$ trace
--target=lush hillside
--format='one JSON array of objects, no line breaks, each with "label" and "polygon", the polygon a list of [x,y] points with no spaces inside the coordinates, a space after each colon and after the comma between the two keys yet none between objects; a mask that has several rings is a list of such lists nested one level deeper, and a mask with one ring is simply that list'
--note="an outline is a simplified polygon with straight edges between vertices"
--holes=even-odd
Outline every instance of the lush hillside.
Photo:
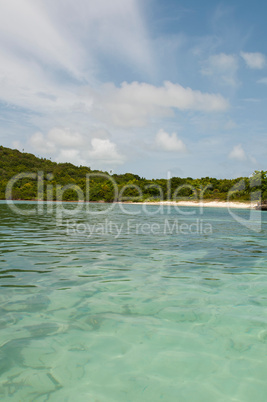
[{"label": "lush hillside", "polygon": [[[44,158],[38,158],[32,154],[21,152],[0,146],[0,199],[6,199],[6,187],[13,177],[21,173],[25,173],[25,178],[16,178],[9,198],[26,200],[49,199],[77,200],[82,198],[82,193],[86,198],[86,175],[91,175],[89,188],[90,192],[89,196],[91,201],[103,201],[112,202],[117,196],[114,190],[116,186],[121,200],[130,199],[134,201],[166,199],[191,198],[199,198],[205,187],[203,199],[226,200],[230,190],[232,200],[249,200],[253,191],[261,189],[267,199],[267,183],[266,172],[255,172],[252,178],[220,179],[206,177],[199,179],[174,177],[169,182],[165,179],[147,180],[131,173],[110,175],[106,172],[93,171],[88,167],[82,166],[78,167],[68,163],[57,163]],[[30,177],[27,173],[35,174]],[[39,185],[38,183],[37,174],[39,174]],[[75,191],[74,186],[78,186]]]}]

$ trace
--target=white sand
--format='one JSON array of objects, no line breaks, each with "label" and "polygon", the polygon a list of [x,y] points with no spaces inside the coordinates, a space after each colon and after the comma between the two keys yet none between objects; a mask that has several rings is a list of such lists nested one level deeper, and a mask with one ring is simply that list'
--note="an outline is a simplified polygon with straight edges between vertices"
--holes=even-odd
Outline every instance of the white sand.
[{"label": "white sand", "polygon": [[203,207],[213,207],[234,208],[249,209],[253,209],[257,206],[257,202],[238,202],[216,201],[205,201],[205,200],[201,202],[199,201],[177,201],[179,202],[171,201],[147,202],[129,202],[127,203],[135,204],[156,205],[165,205],[182,206]]}]

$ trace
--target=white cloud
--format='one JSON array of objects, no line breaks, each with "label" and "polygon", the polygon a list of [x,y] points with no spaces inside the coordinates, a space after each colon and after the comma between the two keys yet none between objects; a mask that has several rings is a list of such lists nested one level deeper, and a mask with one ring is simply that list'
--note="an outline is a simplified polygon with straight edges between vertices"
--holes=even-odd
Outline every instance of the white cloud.
[{"label": "white cloud", "polygon": [[67,84],[63,85],[58,81],[53,80],[49,74],[36,62],[30,58],[22,59],[17,55],[8,50],[4,49],[0,47],[0,57],[1,61],[0,68],[0,100],[6,103],[31,110],[31,111],[41,113],[68,113],[77,107],[77,104],[83,103],[84,110],[91,111],[92,100],[88,95],[85,97],[74,87]]},{"label": "white cloud", "polygon": [[[219,94],[203,92],[168,81],[160,84],[163,75],[173,78],[182,75],[183,67],[177,72],[177,59],[182,60],[182,55],[188,53],[185,48],[190,46],[188,38],[181,34],[177,40],[177,35],[169,36],[168,31],[162,32],[168,46],[168,54],[174,49],[172,75],[167,73],[166,62],[163,63],[155,32],[151,38],[147,28],[145,18],[140,0],[92,0],[88,1],[80,0],[9,0],[0,2],[0,101],[4,108],[10,112],[10,122],[16,120],[16,132],[10,142],[17,136],[25,143],[21,138],[25,135],[31,135],[28,145],[39,154],[48,156],[59,161],[69,161],[76,164],[85,164],[102,169],[106,165],[123,163],[121,147],[129,140],[128,149],[133,149],[138,140],[137,136],[151,133],[151,129],[143,130],[127,130],[123,128],[142,127],[146,126],[151,122],[158,127],[168,127],[157,121],[173,115],[176,111],[205,112],[195,114],[203,116],[207,112],[224,111],[229,106],[227,100]],[[180,152],[184,152],[184,143],[174,134],[169,135],[161,149],[172,149]],[[220,64],[222,70],[231,71],[231,62],[229,58],[221,57]],[[100,136],[95,127],[113,127],[113,137],[105,133]],[[179,112],[180,117],[191,123],[194,113],[185,113],[183,118]],[[103,77],[108,81],[116,80],[116,84],[100,84]],[[119,77],[128,82],[118,83]],[[57,127],[65,125],[71,129]]]},{"label": "white cloud", "polygon": [[[148,36],[137,0],[113,0],[90,0],[90,2],[65,0],[63,5],[62,1],[41,0],[11,0],[0,2],[0,47],[6,54],[2,68],[6,74],[8,70],[4,64],[9,61],[16,67],[15,59],[18,59],[20,67],[36,77],[36,66],[49,80],[61,78],[57,74],[68,74],[72,77],[83,82],[91,83],[96,81],[95,72],[99,69],[98,58],[105,53],[105,58],[115,58],[151,73],[154,64],[152,54],[148,42]],[[30,81],[20,81],[21,86],[28,85]],[[43,80],[39,79],[40,87]]]},{"label": "white cloud", "polygon": [[47,135],[47,139],[48,141],[65,148],[80,147],[84,145],[85,140],[80,133],[75,132],[71,132],[71,131],[67,129],[58,128],[54,128],[49,131]]},{"label": "white cloud", "polygon": [[109,57],[116,58],[117,62],[130,64],[136,68],[151,74],[153,67],[153,55],[150,47],[148,43],[148,34],[146,30],[146,25],[141,12],[140,4],[138,0],[115,0],[111,2],[110,0],[91,0],[87,2],[83,0],[78,0],[74,2],[71,0],[64,0],[64,8],[60,3],[53,0],[46,0],[42,2],[56,21],[58,26],[62,26],[62,31],[71,34],[82,47],[93,62],[93,67],[98,69],[98,56],[104,54],[107,61]]},{"label": "white cloud", "polygon": [[266,65],[266,60],[265,56],[261,53],[257,52],[250,53],[246,52],[240,52],[241,57],[243,58],[246,63],[247,66],[252,69],[263,69]]},{"label": "white cloud", "polygon": [[258,80],[257,83],[264,84],[266,84],[267,86],[267,77],[265,77],[263,78]]},{"label": "white cloud", "polygon": [[52,155],[56,153],[57,151],[55,144],[52,142],[47,140],[47,138],[40,132],[36,132],[30,137],[29,142],[30,145],[34,151],[40,153],[44,155]]},{"label": "white cloud", "polygon": [[77,165],[85,165],[104,169],[108,165],[116,165],[124,163],[124,157],[118,152],[116,144],[108,138],[103,138],[109,135],[102,130],[95,130],[86,136],[76,132],[72,132],[67,129],[57,128],[53,128],[46,134],[39,132],[37,132],[30,137],[29,144],[33,150],[43,156],[53,156],[53,159],[59,162],[70,162]]},{"label": "white cloud", "polygon": [[177,137],[177,134],[175,133],[170,134],[161,129],[157,134],[155,138],[155,143],[156,147],[160,150],[171,152],[179,152],[183,153],[186,152],[186,147],[183,141]]},{"label": "white cloud", "polygon": [[234,146],[230,153],[229,153],[228,157],[231,159],[233,159],[239,161],[246,161],[248,158],[241,144],[237,144],[239,145]]},{"label": "white cloud", "polygon": [[119,164],[124,162],[124,157],[118,153],[116,145],[113,143],[108,139],[93,138],[91,142],[92,148],[91,152],[89,150],[89,155],[93,160],[97,160],[102,161],[106,163],[114,163]]},{"label": "white cloud", "polygon": [[100,53],[109,53],[140,67],[148,69],[153,65],[151,52],[147,43],[148,37],[137,0],[113,0],[90,0],[90,2],[65,0],[63,5],[62,1],[41,0],[11,0],[1,2],[0,9],[0,44],[11,49],[21,56],[21,62],[30,57],[35,61],[46,66],[64,69],[78,79],[92,80],[92,76],[87,73],[92,73],[97,63],[97,58]]},{"label": "white cloud", "polygon": [[135,69],[139,69],[151,75],[155,65],[143,19],[137,0],[113,0],[90,0],[90,2],[65,0],[63,5],[62,1],[41,0],[12,0],[0,2],[0,100],[9,104],[44,113],[68,113],[73,110],[84,113],[91,112],[92,100],[88,95],[84,96],[81,89],[85,84],[95,87],[99,84],[96,76],[99,72],[101,65],[99,58],[105,57],[105,65],[115,58],[117,62],[125,63]]},{"label": "white cloud", "polygon": [[75,165],[86,165],[86,161],[81,155],[80,151],[76,149],[62,149],[58,151],[58,154],[55,161],[63,163],[67,162],[71,163]]},{"label": "white cloud", "polygon": [[238,82],[237,83],[236,73],[238,69],[238,61],[236,56],[223,53],[218,54],[210,56],[203,65],[201,72],[203,75],[212,76],[217,80],[219,79],[219,83],[221,83],[232,86],[236,86]]},{"label": "white cloud", "polygon": [[149,118],[156,117],[163,117],[172,115],[174,109],[183,110],[194,110],[208,112],[222,111],[228,108],[228,103],[225,98],[218,94],[203,93],[197,90],[193,90],[189,87],[185,88],[183,86],[166,81],[163,86],[159,87],[145,83],[133,82],[131,83],[123,82],[119,88],[112,84],[109,84],[102,87],[102,92],[99,97],[97,104],[99,109],[94,112],[99,119],[105,115],[107,119],[111,120],[114,125],[124,127],[138,127],[145,126]]},{"label": "white cloud", "polygon": [[[146,125],[150,118],[171,116],[174,109],[185,110],[217,111],[227,109],[228,103],[221,95],[205,93],[167,81],[159,87],[145,83],[135,82],[130,83],[124,82],[119,88],[112,84],[103,85],[98,91],[90,60],[97,60],[99,45],[105,55],[108,51],[105,46],[109,46],[113,59],[118,54],[133,66],[146,66],[147,71],[153,71],[153,64],[148,45],[144,44],[147,37],[142,19],[135,0],[124,1],[120,0],[111,3],[106,0],[100,0],[99,4],[94,0],[88,4],[77,0],[81,7],[80,10],[76,2],[73,10],[73,2],[66,0],[66,8],[59,7],[57,2],[46,1],[10,0],[10,3],[4,1],[0,15],[0,98],[3,102],[36,112],[52,115],[65,114],[67,122],[71,119],[71,114],[78,113],[88,117],[91,123],[97,118],[100,122],[111,122],[118,127],[140,127]],[[73,23],[75,35],[71,35]],[[62,12],[67,19],[62,18]],[[21,18],[17,17],[21,12]]]},{"label": "white cloud", "polygon": [[[69,34],[63,34],[59,27],[47,12],[46,5],[44,1],[16,0],[10,0],[7,2],[1,2],[0,13],[0,44],[2,48],[8,49],[19,57],[22,65],[27,64],[27,60],[30,59],[44,68],[49,66],[55,68],[63,69],[78,78],[82,78],[81,71],[82,57],[80,53],[76,51],[75,43]],[[74,58],[74,52],[76,57]]]},{"label": "white cloud", "polygon": [[[161,86],[156,86],[143,82],[124,82],[118,87],[112,83],[101,85],[98,79],[102,65],[109,66],[109,61],[123,63],[132,69],[147,74],[151,78],[156,65],[152,42],[149,38],[139,0],[91,0],[87,3],[83,0],[71,1],[34,0],[10,0],[0,2],[0,100],[11,107],[15,106],[27,111],[30,123],[34,124],[44,116],[42,123],[49,128],[60,124],[65,120],[68,126],[75,127],[75,118],[82,130],[87,126],[112,124],[117,127],[144,127],[152,119],[169,117],[173,115],[175,110],[214,112],[224,110],[228,107],[228,102],[219,94],[205,93],[167,81]],[[56,137],[61,133],[48,134],[44,144],[41,133],[31,139],[40,150],[44,146],[51,152],[55,152]],[[66,131],[64,135],[66,144],[74,141],[73,132],[70,139]],[[76,141],[82,140],[77,136]]]},{"label": "white cloud", "polygon": [[48,132],[45,136],[42,132],[37,132],[32,135],[29,140],[30,145],[34,148],[34,150],[40,153],[51,154],[57,154],[60,149],[67,149],[75,147],[77,148],[81,148],[86,144],[86,139],[82,137],[81,133],[73,132],[69,131],[71,130],[59,128],[56,127],[48,131]]},{"label": "white cloud", "polygon": [[251,164],[253,165],[257,165],[257,163],[258,163],[256,158],[250,154],[246,153],[241,144],[237,144],[239,145],[234,146],[228,156],[229,159],[235,160],[241,162],[246,162],[246,165],[250,166]]},{"label": "white cloud", "polygon": [[21,142],[17,140],[13,140],[15,141],[12,141],[12,149],[16,149],[20,151],[24,150],[23,146]]}]

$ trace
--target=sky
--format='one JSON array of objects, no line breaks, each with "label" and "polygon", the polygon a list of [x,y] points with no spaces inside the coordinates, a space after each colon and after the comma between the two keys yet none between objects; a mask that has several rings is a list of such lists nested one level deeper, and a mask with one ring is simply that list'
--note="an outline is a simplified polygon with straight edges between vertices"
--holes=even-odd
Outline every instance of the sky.
[{"label": "sky", "polygon": [[166,178],[170,176],[231,178],[250,175],[256,170],[267,170],[267,43],[267,2],[242,0],[217,2],[213,0],[111,0],[0,0],[0,144],[59,162],[67,162],[115,173],[131,172],[147,178]]}]

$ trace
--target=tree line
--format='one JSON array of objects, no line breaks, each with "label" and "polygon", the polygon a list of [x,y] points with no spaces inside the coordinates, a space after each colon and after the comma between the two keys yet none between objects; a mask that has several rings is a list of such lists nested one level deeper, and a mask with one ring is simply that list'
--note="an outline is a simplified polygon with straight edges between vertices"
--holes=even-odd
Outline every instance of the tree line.
[{"label": "tree line", "polygon": [[36,178],[26,177],[18,179],[14,183],[10,197],[15,200],[38,200],[38,181],[37,176],[38,172],[42,172],[43,182],[43,199],[56,200],[61,189],[63,201],[75,201],[79,199],[79,192],[75,191],[75,186],[85,194],[87,189],[85,176],[90,175],[90,201],[100,201],[111,202],[116,201],[118,196],[114,190],[115,182],[121,201],[149,201],[191,199],[220,200],[224,201],[228,198],[234,201],[249,201],[253,195],[261,192],[262,199],[267,200],[267,171],[256,171],[249,177],[240,177],[233,179],[218,179],[210,177],[203,177],[199,179],[175,177],[168,179],[155,179],[149,180],[132,173],[116,174],[94,170],[86,166],[76,166],[70,163],[57,163],[45,158],[39,158],[32,154],[0,146],[0,199],[6,199],[6,189],[8,184],[13,177],[24,172],[36,173]]}]

